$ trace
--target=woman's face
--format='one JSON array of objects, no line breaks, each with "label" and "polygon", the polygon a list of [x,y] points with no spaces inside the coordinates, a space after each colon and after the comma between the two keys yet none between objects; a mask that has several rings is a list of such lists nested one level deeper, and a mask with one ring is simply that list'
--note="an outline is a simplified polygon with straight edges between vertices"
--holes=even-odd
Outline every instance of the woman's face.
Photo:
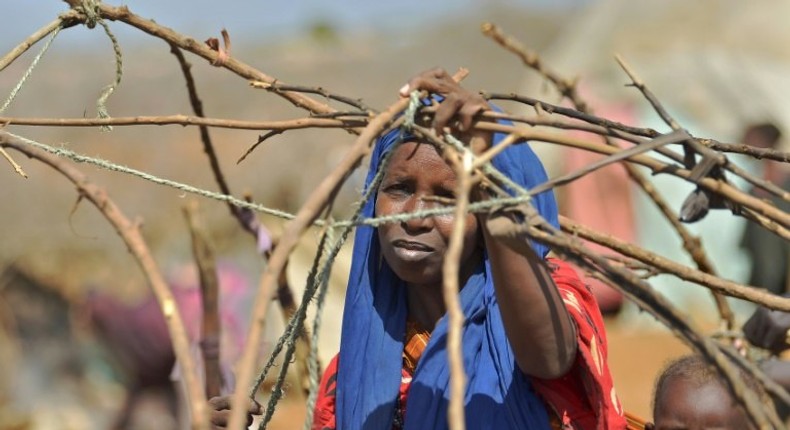
[{"label": "woman's face", "polygon": [[[431,196],[453,199],[457,183],[456,175],[431,145],[408,142],[395,149],[378,191],[375,209],[376,216],[381,216],[412,212],[435,207],[441,203],[423,199]],[[446,254],[455,216],[450,214],[423,219],[417,218],[402,222],[385,224],[377,228],[384,258],[399,278],[412,285],[441,286],[443,261]],[[467,214],[460,267],[467,270],[477,265],[481,257],[477,218],[472,214]]]}]

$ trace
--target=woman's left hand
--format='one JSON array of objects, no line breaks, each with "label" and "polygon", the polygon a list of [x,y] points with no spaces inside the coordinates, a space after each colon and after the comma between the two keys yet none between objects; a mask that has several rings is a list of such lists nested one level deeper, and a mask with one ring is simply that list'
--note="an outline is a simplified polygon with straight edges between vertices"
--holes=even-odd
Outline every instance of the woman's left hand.
[{"label": "woman's left hand", "polygon": [[[439,136],[443,135],[445,127],[449,127],[463,133],[469,132],[476,117],[482,111],[490,110],[490,106],[480,94],[467,90],[457,83],[444,69],[438,68],[419,73],[400,89],[400,95],[407,98],[414,90],[423,90],[443,96],[444,100],[440,104],[435,113],[432,127]],[[457,122],[450,122],[455,118]]]}]

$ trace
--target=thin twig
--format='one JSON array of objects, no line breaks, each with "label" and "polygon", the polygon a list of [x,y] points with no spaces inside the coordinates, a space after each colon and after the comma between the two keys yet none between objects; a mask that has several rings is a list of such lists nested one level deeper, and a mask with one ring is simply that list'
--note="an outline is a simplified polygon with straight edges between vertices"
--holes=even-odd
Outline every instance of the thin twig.
[{"label": "thin twig", "polygon": [[220,128],[252,130],[279,130],[279,131],[310,128],[343,128],[364,126],[366,122],[361,119],[342,119],[302,118],[290,120],[270,121],[256,121],[234,120],[183,115],[118,117],[108,118],[30,118],[0,117],[0,123],[21,126],[87,127],[111,125],[115,126],[163,125],[204,126]]},{"label": "thin twig", "polygon": [[790,406],[790,393],[781,385],[766,374],[759,366],[743,357],[740,353],[731,346],[722,346],[721,350],[733,361],[755,377],[761,383],[768,393],[774,396],[785,405]]},{"label": "thin twig", "polygon": [[[205,118],[202,101],[199,98],[194,78],[191,72],[191,65],[185,58],[180,49],[176,46],[171,44],[171,53],[175,56],[178,61],[186,82],[190,103],[193,109],[195,115],[199,118]],[[211,139],[207,125],[201,124],[199,128],[204,151],[209,161],[212,171],[214,177],[220,190],[224,194],[231,194],[230,189],[221,170],[218,158]],[[234,217],[239,218],[240,209],[232,204],[228,204],[228,208]],[[242,222],[242,227],[247,229],[246,223]]]},{"label": "thin twig", "polygon": [[246,159],[249,154],[253,151],[262,143],[268,139],[274,136],[281,134],[283,130],[271,130],[265,134],[260,136],[256,142],[248,148],[236,162],[236,164],[239,164]]},{"label": "thin twig", "polygon": [[18,163],[6,152],[4,148],[0,147],[0,153],[9,163],[12,166],[16,173],[25,178],[29,178],[27,175]]},{"label": "thin twig", "polygon": [[281,84],[277,82],[271,83],[254,81],[249,84],[253,87],[276,93],[286,91],[300,93],[315,94],[320,95],[328,99],[332,99],[356,108],[361,111],[369,115],[378,113],[376,111],[365,104],[362,100],[344,96],[333,93],[321,87],[311,87]]},{"label": "thin twig", "polygon": [[790,162],[790,152],[789,152],[766,148],[759,148],[744,144],[739,144],[723,143],[710,139],[698,139],[702,144],[714,150],[725,152],[736,153],[750,156],[759,159],[768,159],[786,163]]},{"label": "thin twig", "polygon": [[733,163],[729,163],[724,167],[728,170],[734,173],[757,188],[760,188],[786,201],[790,201],[790,192],[771,182],[758,177],[744,170]]},{"label": "thin twig", "polygon": [[75,11],[69,11],[60,15],[59,18],[51,22],[35,32],[23,41],[0,59],[0,72],[13,62],[20,56],[39,41],[60,27],[62,29],[70,27],[78,23],[77,17],[80,15]]}]

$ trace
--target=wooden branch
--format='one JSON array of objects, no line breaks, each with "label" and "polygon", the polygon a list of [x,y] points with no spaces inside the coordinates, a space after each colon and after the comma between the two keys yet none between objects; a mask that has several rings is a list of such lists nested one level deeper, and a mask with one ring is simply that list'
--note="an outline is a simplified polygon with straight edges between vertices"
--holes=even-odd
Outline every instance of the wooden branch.
[{"label": "wooden branch", "polygon": [[[443,284],[443,295],[448,317],[448,333],[447,338],[448,358],[450,369],[450,393],[448,411],[448,422],[450,430],[465,430],[464,398],[466,383],[466,377],[463,360],[462,345],[462,332],[464,320],[464,316],[458,295],[460,290],[459,282],[460,262],[467,211],[472,183],[471,175],[473,166],[471,153],[467,152],[461,155],[445,146],[444,151],[444,158],[449,161],[456,172],[458,182],[456,190],[456,202],[453,226],[442,268]],[[468,157],[461,161],[460,157]]]},{"label": "wooden branch", "polygon": [[198,380],[195,366],[190,354],[189,343],[182,317],[174,298],[160,270],[152,257],[136,223],[131,222],[109,198],[105,190],[88,181],[86,176],[62,159],[27,145],[8,133],[0,131],[0,146],[10,147],[32,158],[42,161],[67,177],[78,189],[81,195],[90,200],[113,226],[137,261],[150,284],[165,318],[173,344],[177,362],[183,371],[190,409],[193,428],[203,430],[209,430],[207,402]]},{"label": "wooden branch", "polygon": [[[486,118],[492,120],[505,120],[513,122],[526,124],[532,126],[541,126],[553,129],[564,130],[575,130],[619,139],[637,144],[650,141],[642,136],[638,136],[615,128],[609,128],[576,120],[572,120],[559,119],[552,114],[541,110],[537,115],[533,116],[516,115],[503,112],[486,111],[480,114],[482,118]],[[659,133],[652,137],[659,137]]]},{"label": "wooden branch", "polygon": [[[217,61],[220,56],[218,51],[212,50],[209,46],[190,37],[185,36],[159,24],[151,20],[145,19],[131,12],[127,6],[115,7],[102,3],[98,3],[98,11],[102,18],[114,21],[121,21],[144,32],[203,58],[210,63],[226,69],[247,80],[273,83],[280,81],[230,56],[222,59],[221,64]],[[312,113],[329,113],[335,111],[330,106],[296,92],[279,92],[278,94],[296,106],[307,110]]]},{"label": "wooden branch", "polygon": [[202,306],[202,318],[200,346],[203,358],[205,381],[205,392],[208,399],[221,395],[222,375],[220,364],[220,344],[221,324],[219,316],[219,282],[214,254],[208,240],[208,236],[199,217],[198,203],[194,201],[184,205],[183,210],[190,232],[192,243],[192,249],[199,275]]},{"label": "wooden branch", "polygon": [[501,46],[512,53],[519,57],[526,66],[534,70],[543,76],[555,86],[562,96],[570,100],[577,108],[580,111],[587,112],[588,106],[584,100],[580,97],[576,89],[578,79],[570,80],[562,78],[557,74],[545,68],[539,56],[534,52],[527,49],[516,40],[505,35],[499,27],[489,22],[482,24],[482,32]]},{"label": "wooden branch", "polygon": [[786,163],[790,162],[790,152],[781,151],[773,149],[763,148],[759,148],[744,144],[737,144],[723,143],[710,139],[699,139],[702,144],[714,150],[725,152],[735,153],[752,156],[757,159],[768,159]]},{"label": "wooden branch", "polygon": [[78,13],[72,10],[60,15],[57,19],[51,22],[35,32],[0,59],[0,72],[2,72],[5,68],[16,60],[20,56],[39,41],[54,31],[59,27],[66,28],[70,27],[78,23]]},{"label": "wooden branch", "polygon": [[32,118],[0,117],[0,123],[9,125],[26,126],[82,127],[107,126],[170,125],[195,126],[205,126],[219,128],[254,130],[276,130],[280,131],[309,128],[343,128],[364,126],[365,121],[358,119],[343,119],[303,118],[291,120],[269,121],[256,121],[234,120],[183,115],[118,117],[108,118]]},{"label": "wooden branch", "polygon": [[552,104],[533,98],[512,93],[497,93],[481,92],[481,95],[488,100],[508,100],[524,104],[538,108],[548,113],[561,115],[588,123],[606,128],[620,130],[638,136],[653,138],[661,134],[661,133],[653,129],[635,127],[613,121],[574,109]]},{"label": "wooden branch", "polygon": [[732,163],[727,163],[725,168],[742,178],[754,186],[762,189],[786,201],[790,201],[790,192],[771,182],[758,177],[752,174]]},{"label": "wooden branch", "polygon": [[[177,59],[185,79],[190,102],[195,115],[200,118],[205,118],[202,102],[197,93],[197,89],[195,81],[191,71],[191,65],[185,58],[180,49],[176,46],[171,44],[171,52]],[[230,195],[231,193],[220,167],[218,158],[212,142],[207,125],[201,124],[199,128],[204,151],[209,160],[212,172],[216,182],[220,190],[223,194]],[[241,209],[229,203],[228,207],[232,215],[238,219],[239,218]],[[242,227],[247,229],[246,223],[242,222]]]},{"label": "wooden branch", "polygon": [[788,406],[790,406],[790,393],[781,385],[769,376],[756,364],[748,360],[739,353],[736,349],[731,346],[722,346],[721,349],[730,359],[755,377],[759,383],[763,385],[767,392]]},{"label": "wooden branch", "polygon": [[658,137],[649,142],[619,151],[595,162],[581,169],[569,173],[548,181],[536,186],[529,191],[533,194],[538,194],[554,187],[567,184],[597,170],[617,162],[630,159],[630,158],[646,152],[660,148],[662,146],[681,141],[686,139],[690,136],[684,131],[675,131],[675,132]]},{"label": "wooden branch", "polygon": [[[638,89],[664,122],[674,130],[678,130],[682,128],[677,122],[666,110],[657,98],[620,56],[615,56],[615,59],[632,81],[631,85]],[[701,144],[697,139],[693,138],[686,141],[687,150],[692,150],[702,156],[703,160],[698,163],[692,160],[692,164],[695,164],[694,169],[696,171],[698,167],[708,165],[707,171],[696,172],[692,176],[692,182],[696,182],[698,177],[707,176],[712,166],[719,166],[723,167],[728,164],[728,160],[724,155],[710,149]]]}]

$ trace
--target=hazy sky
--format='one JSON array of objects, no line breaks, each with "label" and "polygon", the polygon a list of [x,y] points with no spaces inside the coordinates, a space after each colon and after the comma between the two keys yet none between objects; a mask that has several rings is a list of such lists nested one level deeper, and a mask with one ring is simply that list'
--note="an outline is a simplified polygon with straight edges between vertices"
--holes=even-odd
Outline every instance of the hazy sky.
[{"label": "hazy sky", "polygon": [[[129,0],[125,3],[135,13],[196,37],[212,36],[225,26],[233,37],[281,37],[300,32],[315,22],[325,22],[343,31],[384,31],[407,28],[458,15],[470,14],[493,3],[530,8],[563,7],[588,1],[585,0],[430,0],[371,1],[367,0],[337,0],[333,1],[305,0],[272,1],[234,0],[230,1],[208,0]],[[4,16],[14,18],[4,20],[1,32],[0,47],[6,48],[14,45],[65,10],[67,5],[59,0],[2,0]],[[140,32],[130,31],[115,25],[124,42],[139,40]],[[86,40],[98,40],[82,30],[81,35],[73,36]],[[111,1],[108,4],[124,4]]]}]

